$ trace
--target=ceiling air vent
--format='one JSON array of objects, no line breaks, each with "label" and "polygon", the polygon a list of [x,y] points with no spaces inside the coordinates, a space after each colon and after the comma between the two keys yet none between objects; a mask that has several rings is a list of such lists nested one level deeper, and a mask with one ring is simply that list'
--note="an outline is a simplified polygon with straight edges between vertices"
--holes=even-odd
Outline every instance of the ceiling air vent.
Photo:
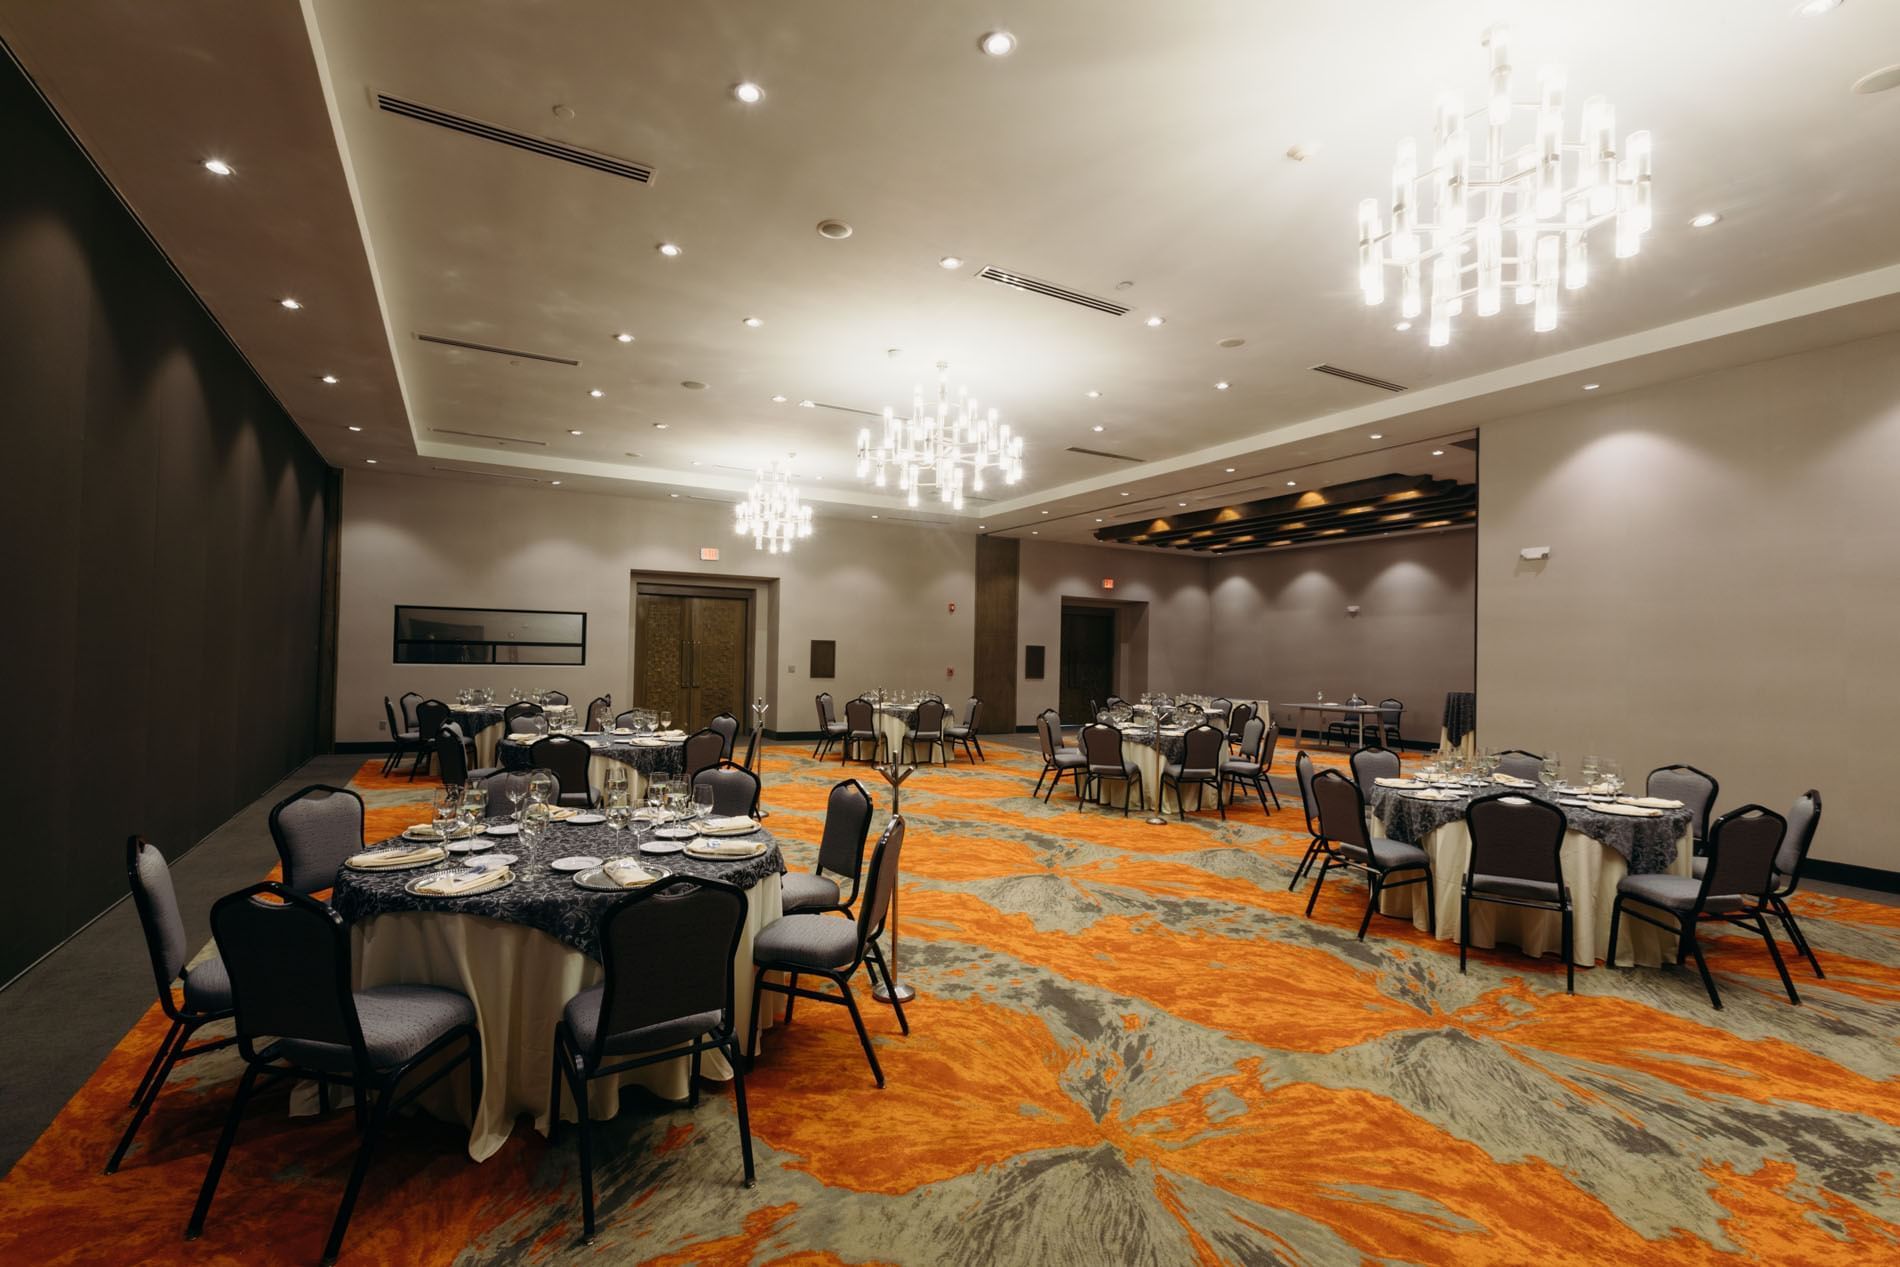
[{"label": "ceiling air vent", "polygon": [[812,400],[810,403],[800,402],[802,407],[828,410],[876,418],[882,418],[882,411],[874,411]]},{"label": "ceiling air vent", "polygon": [[644,184],[650,183],[654,174],[652,168],[632,161],[579,148],[559,142],[514,131],[378,92],[375,99],[377,106],[384,111],[525,151]]},{"label": "ceiling air vent", "polygon": [[540,483],[539,479],[533,477],[503,474],[493,472],[438,466],[431,467],[434,472],[454,474],[465,477],[517,482]]},{"label": "ceiling air vent", "polygon": [[1077,446],[1069,446],[1066,451],[1077,454],[1139,464],[1143,459],[1116,453]]},{"label": "ceiling air vent", "polygon": [[1405,386],[1371,376],[1328,364],[1321,364],[1309,368],[1318,372],[1365,385],[1396,393],[1408,390]]},{"label": "ceiling air vent", "polygon": [[1118,317],[1128,313],[1130,308],[1107,300],[992,266],[983,269],[976,275],[999,284],[1091,309]]},{"label": "ceiling air vent", "polygon": [[539,447],[547,447],[546,442],[528,438],[469,432],[461,430],[438,428],[429,428],[434,434],[447,435],[493,441],[503,444],[509,443]]},{"label": "ceiling air vent", "polygon": [[472,342],[445,336],[417,333],[413,336],[419,341],[468,350],[477,351],[513,358],[533,360],[550,363],[577,367],[582,363],[575,359]]}]

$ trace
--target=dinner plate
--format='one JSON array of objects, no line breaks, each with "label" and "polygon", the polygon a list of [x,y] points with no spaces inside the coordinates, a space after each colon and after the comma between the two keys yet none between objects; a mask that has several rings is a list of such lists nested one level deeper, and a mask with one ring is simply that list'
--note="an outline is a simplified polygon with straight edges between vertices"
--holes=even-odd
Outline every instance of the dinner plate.
[{"label": "dinner plate", "polygon": [[519,860],[516,854],[501,852],[493,852],[479,855],[466,859],[464,865],[471,868],[480,867],[508,867]]},{"label": "dinner plate", "polygon": [[681,841],[670,839],[649,839],[639,843],[638,848],[641,853],[658,855],[663,854],[673,854],[682,852],[685,847]]},{"label": "dinner plate", "polygon": [[591,890],[609,892],[634,892],[671,875],[671,871],[667,868],[641,863],[642,868],[654,878],[646,884],[624,885],[607,875],[604,865],[574,874],[574,884]]},{"label": "dinner plate", "polygon": [[[442,861],[446,854],[444,850],[441,856],[433,857],[423,856],[412,862],[396,865],[362,865],[355,862],[354,857],[345,860],[344,865],[350,869],[364,873],[397,872],[433,866]],[[371,855],[396,852],[394,849],[364,851]]]},{"label": "dinner plate", "polygon": [[632,740],[632,746],[648,748],[658,748],[668,746],[666,741],[656,738],[640,737]]},{"label": "dinner plate", "polygon": [[446,846],[450,854],[467,854],[479,849],[486,848],[490,842],[486,840],[478,833],[469,837],[449,842]]},{"label": "dinner plate", "polygon": [[577,855],[554,860],[549,864],[552,869],[562,872],[578,872],[600,867],[603,860],[595,856]]},{"label": "dinner plate", "polygon": [[664,840],[686,841],[696,839],[698,834],[694,827],[683,825],[674,825],[655,828],[654,837]]},{"label": "dinner plate", "polygon": [[[404,829],[402,837],[415,843],[442,843],[444,838],[431,828],[425,831],[423,824],[417,824]],[[451,842],[466,839],[474,833],[464,828],[458,827],[451,832],[446,839]]]},{"label": "dinner plate", "polygon": [[604,814],[590,811],[576,814],[565,820],[572,825],[593,825],[605,822],[606,818]]},{"label": "dinner plate", "polygon": [[403,887],[411,895],[439,900],[452,900],[488,894],[508,886],[514,882],[515,877],[513,871],[504,869],[494,873],[492,883],[457,893],[435,893],[423,886],[455,872],[443,872],[428,876],[418,876]]},{"label": "dinner plate", "polygon": [[519,824],[510,822],[490,824],[485,830],[489,836],[504,836],[519,834]]},{"label": "dinner plate", "polygon": [[744,825],[732,825],[715,828],[703,822],[694,825],[699,835],[711,837],[743,836],[759,831],[762,825],[755,821],[749,821]]},{"label": "dinner plate", "polygon": [[750,852],[741,854],[717,849],[710,849],[705,846],[694,844],[687,844],[684,850],[687,856],[703,860],[718,861],[743,861],[758,857],[766,851],[766,844],[758,843]]}]

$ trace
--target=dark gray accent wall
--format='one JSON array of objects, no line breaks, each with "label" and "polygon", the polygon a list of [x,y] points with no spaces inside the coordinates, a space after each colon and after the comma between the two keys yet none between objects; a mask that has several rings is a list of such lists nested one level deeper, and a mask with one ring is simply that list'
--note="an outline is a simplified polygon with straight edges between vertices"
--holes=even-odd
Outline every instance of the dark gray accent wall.
[{"label": "dark gray accent wall", "polygon": [[0,304],[0,448],[6,476],[0,503],[0,654],[6,722],[0,805],[6,806],[5,882],[0,884],[0,983],[7,980],[126,892],[122,847],[128,833],[143,832],[173,856],[189,847],[315,751],[329,470],[75,145],[10,59],[0,59]]}]

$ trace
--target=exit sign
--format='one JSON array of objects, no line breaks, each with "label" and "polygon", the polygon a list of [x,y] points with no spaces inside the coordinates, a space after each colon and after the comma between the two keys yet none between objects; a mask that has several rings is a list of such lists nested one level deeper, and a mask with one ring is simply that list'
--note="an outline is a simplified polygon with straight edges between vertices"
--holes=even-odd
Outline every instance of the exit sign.
[{"label": "exit sign", "polygon": [[1115,580],[1112,578],[1102,578],[1102,588],[1106,590],[1113,590],[1115,586]]},{"label": "exit sign", "polygon": [[718,547],[702,547],[699,552],[700,561],[718,561],[720,557],[720,552]]}]

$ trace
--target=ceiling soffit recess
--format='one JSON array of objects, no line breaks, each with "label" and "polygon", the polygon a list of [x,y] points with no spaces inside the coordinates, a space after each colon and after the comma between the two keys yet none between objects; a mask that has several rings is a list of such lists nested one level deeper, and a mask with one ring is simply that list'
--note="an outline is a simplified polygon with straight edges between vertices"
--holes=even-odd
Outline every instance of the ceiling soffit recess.
[{"label": "ceiling soffit recess", "polygon": [[1098,541],[1112,544],[1157,546],[1219,555],[1320,544],[1403,531],[1460,527],[1476,521],[1477,485],[1397,473],[1259,500],[1098,529],[1093,534]]}]

